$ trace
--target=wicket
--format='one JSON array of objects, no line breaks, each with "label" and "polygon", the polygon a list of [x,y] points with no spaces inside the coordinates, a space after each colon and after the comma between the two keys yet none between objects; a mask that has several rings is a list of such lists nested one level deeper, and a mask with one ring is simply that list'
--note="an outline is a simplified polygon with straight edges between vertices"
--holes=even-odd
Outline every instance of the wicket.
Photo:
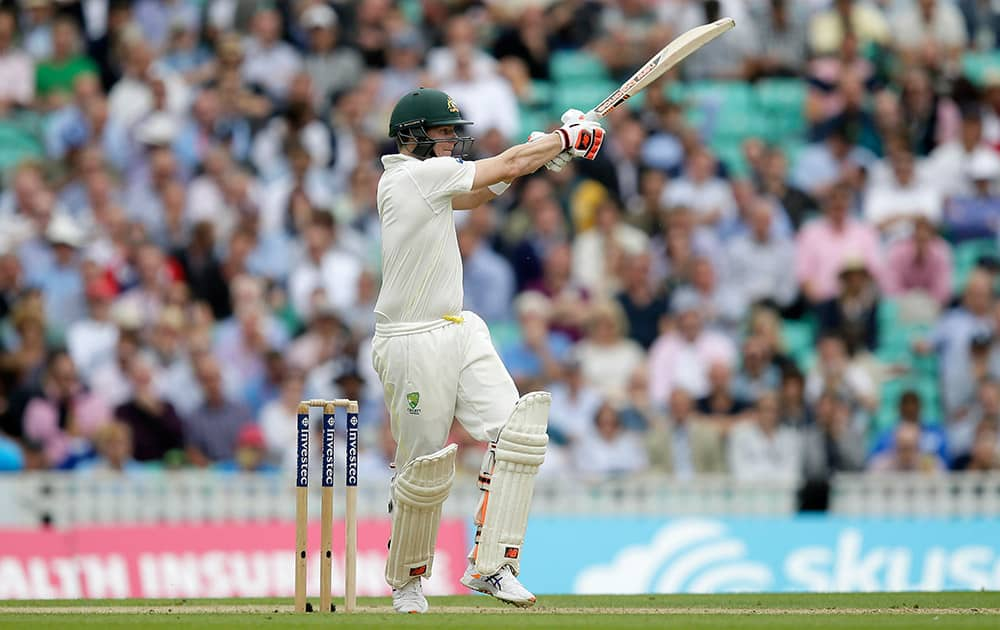
[{"label": "wicket", "polygon": [[320,600],[319,612],[331,612],[333,551],[332,547],[333,529],[334,446],[335,412],[337,407],[346,407],[347,417],[345,500],[345,552],[344,565],[345,587],[345,610],[352,613],[356,607],[357,527],[358,425],[358,401],[343,399],[330,400],[313,399],[299,402],[297,413],[296,534],[295,597],[295,612],[305,612],[307,608],[307,589],[308,508],[310,409],[316,407],[323,408],[322,451]]}]

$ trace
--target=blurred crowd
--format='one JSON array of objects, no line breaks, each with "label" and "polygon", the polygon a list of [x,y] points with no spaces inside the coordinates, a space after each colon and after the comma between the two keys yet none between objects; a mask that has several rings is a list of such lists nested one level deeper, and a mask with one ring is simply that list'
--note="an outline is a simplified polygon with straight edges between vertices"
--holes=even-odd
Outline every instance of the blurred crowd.
[{"label": "blurred crowd", "polygon": [[[598,160],[524,178],[491,205],[456,214],[467,307],[483,316],[519,389],[552,391],[551,446],[542,475],[593,478],[653,470],[677,475],[729,473],[739,479],[794,479],[821,483],[838,471],[1000,470],[1000,307],[995,239],[1000,217],[1000,58],[972,78],[967,60],[987,58],[1000,47],[1000,7],[978,0],[479,0],[290,0],[25,0],[2,2],[0,16],[0,469],[125,470],[189,466],[280,471],[293,465],[295,403],[307,397],[360,399],[364,464],[371,476],[388,478],[393,445],[370,354],[380,263],[376,192],[382,154],[396,150],[387,137],[388,114],[398,97],[420,84],[448,91],[475,126],[472,158],[493,155],[558,120],[560,102],[586,109],[604,97],[583,85],[596,70],[613,87],[684,29],[728,15],[739,25],[607,119],[608,141]],[[732,114],[731,88],[757,89],[768,82],[802,88],[788,121]],[[713,124],[741,128],[736,153],[719,150]],[[786,121],[802,127],[780,141],[754,130]],[[471,471],[481,462],[476,446],[455,427]],[[703,87],[723,96],[721,105],[688,97]],[[959,248],[981,247],[961,270]]]}]

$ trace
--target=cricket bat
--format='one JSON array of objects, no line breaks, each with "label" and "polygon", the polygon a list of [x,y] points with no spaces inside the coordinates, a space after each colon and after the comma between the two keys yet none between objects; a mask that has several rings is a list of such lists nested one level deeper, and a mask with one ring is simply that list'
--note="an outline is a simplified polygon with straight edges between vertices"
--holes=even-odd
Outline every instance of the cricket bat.
[{"label": "cricket bat", "polygon": [[677,37],[655,55],[630,78],[598,105],[586,113],[586,119],[594,121],[605,116],[635,94],[642,90],[688,56],[735,26],[735,21],[728,16],[711,23],[692,28]]}]

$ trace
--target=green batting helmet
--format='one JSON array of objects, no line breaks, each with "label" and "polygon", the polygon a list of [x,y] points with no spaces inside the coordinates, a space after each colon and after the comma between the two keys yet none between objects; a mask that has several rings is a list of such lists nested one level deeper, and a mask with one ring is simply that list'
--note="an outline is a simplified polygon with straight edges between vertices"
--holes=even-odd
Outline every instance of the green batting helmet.
[{"label": "green batting helmet", "polygon": [[398,102],[392,112],[389,125],[389,137],[397,137],[401,131],[417,128],[427,129],[432,127],[450,125],[467,125],[473,122],[464,119],[458,107],[452,98],[442,91],[421,87],[406,94]]}]

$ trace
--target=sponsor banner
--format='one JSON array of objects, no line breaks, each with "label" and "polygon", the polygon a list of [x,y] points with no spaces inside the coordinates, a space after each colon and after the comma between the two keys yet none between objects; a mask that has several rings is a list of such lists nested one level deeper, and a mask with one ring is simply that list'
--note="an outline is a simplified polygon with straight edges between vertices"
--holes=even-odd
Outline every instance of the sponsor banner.
[{"label": "sponsor banner", "polygon": [[670,519],[598,517],[584,518],[532,518],[521,560],[521,578],[537,593],[662,593],[785,592],[918,591],[1000,589],[1000,519],[900,519],[888,520],[804,517],[776,519],[699,518]]},{"label": "sponsor banner", "polygon": [[[66,530],[0,529],[0,599],[231,597],[292,597],[294,592],[294,522],[270,524],[231,524],[83,527]],[[391,522],[387,519],[371,519],[358,521],[357,595],[387,595],[391,592],[383,577]],[[444,519],[441,523],[433,577],[423,583],[426,594],[453,594],[467,591],[458,582],[466,566],[467,524],[459,519]],[[312,597],[319,592],[319,523],[310,526],[309,592]],[[334,594],[343,595],[343,522],[339,520],[334,527]]]}]

